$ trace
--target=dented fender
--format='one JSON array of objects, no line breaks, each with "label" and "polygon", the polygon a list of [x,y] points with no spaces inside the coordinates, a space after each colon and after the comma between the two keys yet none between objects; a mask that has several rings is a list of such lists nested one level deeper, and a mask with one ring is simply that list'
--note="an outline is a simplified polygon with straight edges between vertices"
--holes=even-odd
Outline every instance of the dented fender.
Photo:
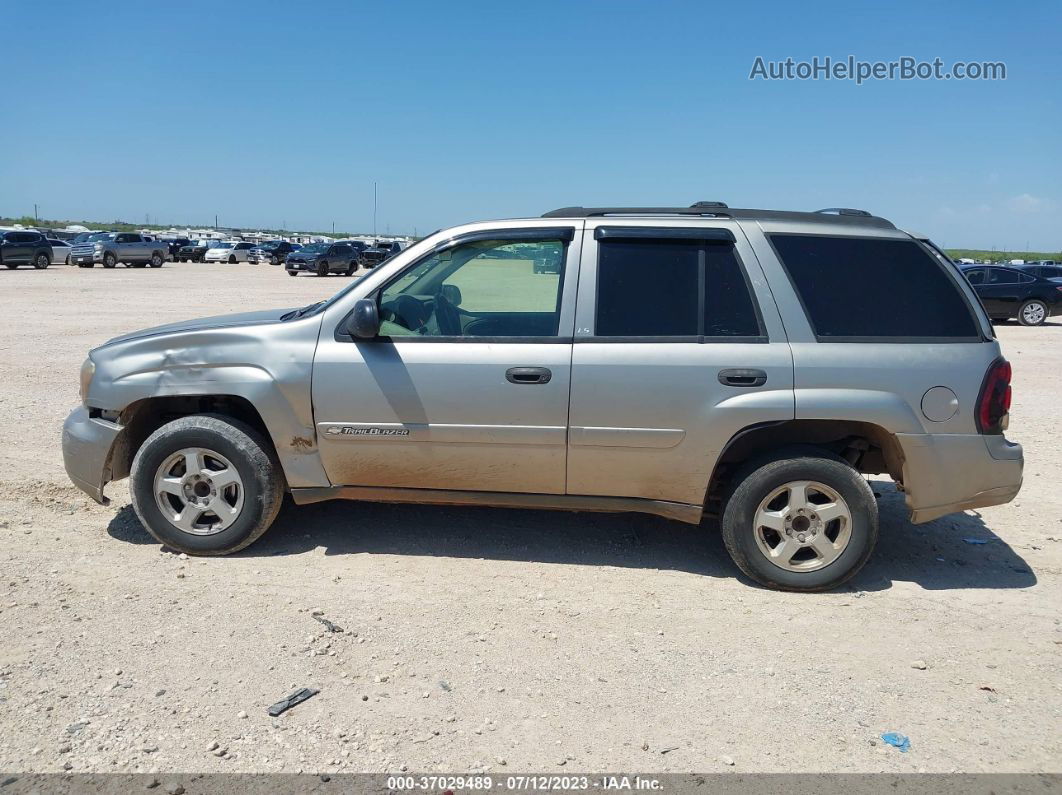
[{"label": "dented fender", "polygon": [[310,390],[312,368],[320,325],[319,315],[281,322],[282,309],[175,324],[119,337],[89,353],[96,366],[85,400],[87,408],[117,414],[138,401],[164,397],[229,396],[245,399],[258,411],[273,442],[289,487],[318,487],[330,485],[318,452]]}]

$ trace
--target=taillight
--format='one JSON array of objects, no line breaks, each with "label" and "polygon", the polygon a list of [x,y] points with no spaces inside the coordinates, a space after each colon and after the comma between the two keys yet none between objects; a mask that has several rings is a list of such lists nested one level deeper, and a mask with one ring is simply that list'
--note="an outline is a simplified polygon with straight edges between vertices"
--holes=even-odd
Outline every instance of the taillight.
[{"label": "taillight", "polygon": [[977,409],[977,427],[981,434],[1000,434],[1006,429],[1009,419],[1008,414],[1011,403],[1011,385],[1012,369],[1010,363],[1003,359],[998,359],[990,365],[985,377],[978,400]]}]

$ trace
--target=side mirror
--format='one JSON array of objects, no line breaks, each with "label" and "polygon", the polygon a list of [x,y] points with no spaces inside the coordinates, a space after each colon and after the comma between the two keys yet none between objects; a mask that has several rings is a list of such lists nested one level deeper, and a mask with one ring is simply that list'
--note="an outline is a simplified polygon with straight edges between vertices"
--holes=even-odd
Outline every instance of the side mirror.
[{"label": "side mirror", "polygon": [[353,311],[347,322],[347,332],[356,339],[373,339],[379,334],[380,322],[378,309],[375,299],[360,299],[355,303]]}]

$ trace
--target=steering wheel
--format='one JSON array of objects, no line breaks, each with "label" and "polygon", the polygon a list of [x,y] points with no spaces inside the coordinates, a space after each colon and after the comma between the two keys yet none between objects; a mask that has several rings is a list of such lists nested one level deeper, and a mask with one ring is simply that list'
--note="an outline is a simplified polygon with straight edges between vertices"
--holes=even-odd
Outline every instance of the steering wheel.
[{"label": "steering wheel", "polygon": [[425,325],[430,315],[429,311],[425,304],[419,300],[409,295],[399,295],[394,302],[392,311],[395,316],[395,321],[411,331],[416,331]]},{"label": "steering wheel", "polygon": [[461,325],[459,312],[441,290],[434,296],[434,309],[435,317],[441,336],[462,336],[463,331]]}]

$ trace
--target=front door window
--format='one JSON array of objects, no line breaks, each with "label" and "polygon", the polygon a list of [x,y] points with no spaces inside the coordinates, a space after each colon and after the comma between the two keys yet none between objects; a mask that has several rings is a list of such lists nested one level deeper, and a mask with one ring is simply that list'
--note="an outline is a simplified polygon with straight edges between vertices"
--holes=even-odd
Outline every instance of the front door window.
[{"label": "front door window", "polygon": [[381,336],[399,338],[432,337],[555,337],[558,332],[566,243],[558,238],[537,241],[489,240],[465,243],[434,253],[416,265],[383,290],[380,301],[381,317]]}]

